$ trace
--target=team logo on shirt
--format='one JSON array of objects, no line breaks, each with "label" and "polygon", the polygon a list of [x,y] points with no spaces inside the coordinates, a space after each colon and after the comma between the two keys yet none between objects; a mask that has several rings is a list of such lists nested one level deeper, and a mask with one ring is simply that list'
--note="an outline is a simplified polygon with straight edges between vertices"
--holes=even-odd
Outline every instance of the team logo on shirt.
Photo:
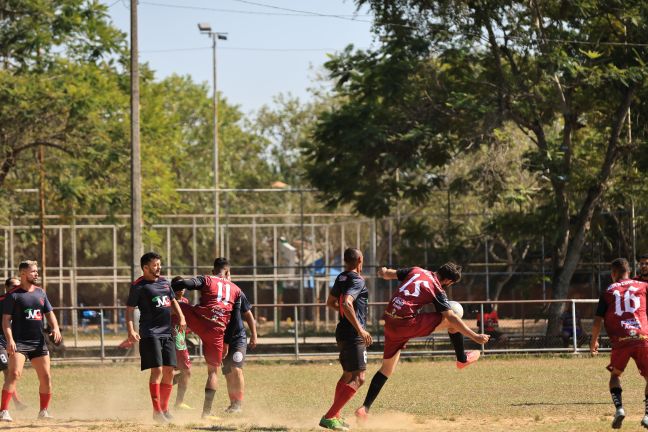
[{"label": "team logo on shirt", "polygon": [[41,306],[44,306],[44,303],[45,299],[43,298],[41,298],[39,299]]},{"label": "team logo on shirt", "polygon": [[621,321],[621,325],[624,329],[629,330],[634,330],[641,329],[641,325],[639,321],[637,319],[633,318],[634,319],[623,320]]},{"label": "team logo on shirt", "polygon": [[163,296],[154,296],[152,300],[154,304],[155,302],[155,307],[159,308],[162,307],[168,307],[171,305],[171,301],[169,297],[170,296],[165,295]]},{"label": "team logo on shirt", "polygon": [[26,317],[27,320],[33,320],[42,321],[42,317],[41,310],[39,309],[33,309],[29,308],[24,310]]}]

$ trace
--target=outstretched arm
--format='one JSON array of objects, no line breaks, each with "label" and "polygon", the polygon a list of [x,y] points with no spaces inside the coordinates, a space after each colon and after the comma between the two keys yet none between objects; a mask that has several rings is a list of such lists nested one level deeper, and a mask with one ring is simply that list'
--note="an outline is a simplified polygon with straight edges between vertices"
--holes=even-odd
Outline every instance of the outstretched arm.
[{"label": "outstretched arm", "polygon": [[377,272],[377,276],[385,280],[396,280],[397,278],[397,270],[395,269],[389,269],[385,267],[381,267]]},{"label": "outstretched arm", "polygon": [[198,290],[204,287],[205,283],[204,277],[198,275],[198,277],[187,279],[179,278],[174,278],[174,281],[172,283],[172,288],[174,292],[179,291],[183,289],[188,290]]}]

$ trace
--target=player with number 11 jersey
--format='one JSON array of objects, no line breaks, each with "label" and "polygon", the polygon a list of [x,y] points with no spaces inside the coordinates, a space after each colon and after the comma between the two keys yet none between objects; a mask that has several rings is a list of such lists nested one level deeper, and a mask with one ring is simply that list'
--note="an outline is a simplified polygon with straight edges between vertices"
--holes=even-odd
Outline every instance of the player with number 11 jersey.
[{"label": "player with number 11 jersey", "polygon": [[236,303],[240,302],[241,294],[240,288],[230,280],[230,266],[228,260],[224,258],[216,258],[212,272],[214,276],[202,275],[189,279],[175,278],[172,287],[174,291],[187,290],[200,290],[201,294],[199,304],[194,306],[186,303],[179,303],[185,317],[188,328],[199,336],[203,343],[203,351],[208,371],[202,417],[210,419],[213,400],[216,390],[218,369],[221,365],[223,356],[225,330],[229,322]]}]

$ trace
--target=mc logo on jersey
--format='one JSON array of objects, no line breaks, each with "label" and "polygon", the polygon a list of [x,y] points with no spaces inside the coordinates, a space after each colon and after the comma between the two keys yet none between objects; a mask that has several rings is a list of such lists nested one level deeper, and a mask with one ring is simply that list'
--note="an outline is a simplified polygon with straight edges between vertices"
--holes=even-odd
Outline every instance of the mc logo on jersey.
[{"label": "mc logo on jersey", "polygon": [[25,309],[26,317],[26,319],[31,320],[37,320],[41,321],[42,319],[41,310],[39,309]]},{"label": "mc logo on jersey", "polygon": [[165,296],[157,296],[152,299],[154,303],[156,303],[155,307],[168,307],[172,304],[171,303],[169,296],[163,295]]}]

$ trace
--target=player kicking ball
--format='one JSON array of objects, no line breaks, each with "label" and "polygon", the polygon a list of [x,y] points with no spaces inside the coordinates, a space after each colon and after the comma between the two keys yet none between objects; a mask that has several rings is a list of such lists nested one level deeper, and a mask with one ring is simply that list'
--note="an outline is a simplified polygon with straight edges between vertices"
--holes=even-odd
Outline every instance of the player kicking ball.
[{"label": "player kicking ball", "polygon": [[[459,281],[461,277],[461,267],[453,263],[446,263],[436,272],[430,272],[419,267],[415,267],[396,270],[383,267],[378,272],[378,276],[386,280],[399,280],[401,284],[389,303],[384,314],[385,323],[384,332],[385,340],[382,366],[372,379],[364,403],[355,413],[357,419],[361,422],[367,419],[369,410],[387,380],[393,373],[400,357],[400,352],[411,338],[428,336],[437,329],[447,328],[457,359],[457,368],[462,369],[478,360],[480,355],[479,351],[465,352],[463,338],[464,334],[478,344],[485,344],[489,339],[488,335],[475,333],[454,313],[444,290]],[[425,313],[418,312],[425,304],[433,304],[437,312]]]},{"label": "player kicking ball", "polygon": [[631,357],[635,361],[637,368],[647,383],[645,390],[645,414],[640,423],[644,428],[648,428],[648,320],[646,316],[647,306],[646,300],[648,285],[647,283],[630,279],[630,267],[628,261],[623,258],[618,258],[611,262],[611,277],[613,282],[601,295],[598,305],[593,325],[590,346],[590,350],[593,355],[598,354],[599,344],[598,340],[603,322],[612,345],[610,364],[606,367],[610,371],[609,388],[616,411],[612,423],[612,428],[620,429],[626,415],[622,402],[622,391],[620,378]]}]

